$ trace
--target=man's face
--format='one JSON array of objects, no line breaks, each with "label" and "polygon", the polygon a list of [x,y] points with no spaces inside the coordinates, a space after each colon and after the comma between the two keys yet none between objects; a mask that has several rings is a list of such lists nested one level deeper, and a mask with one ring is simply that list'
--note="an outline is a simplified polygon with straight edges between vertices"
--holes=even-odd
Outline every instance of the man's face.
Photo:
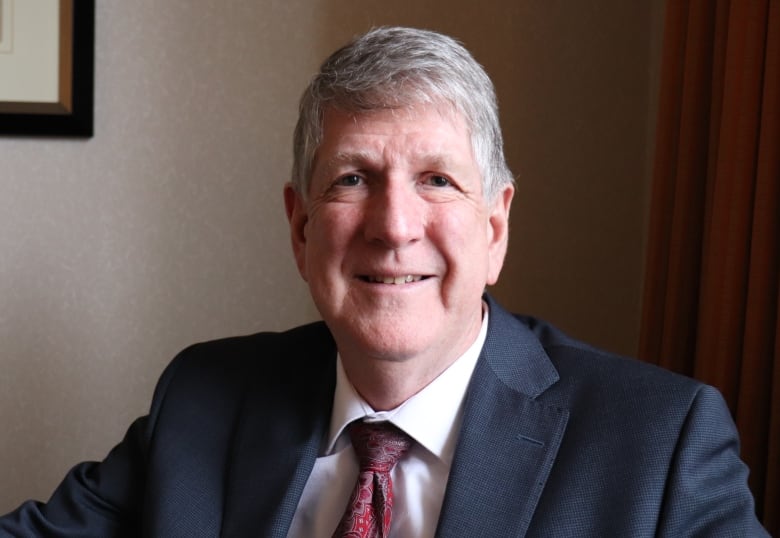
[{"label": "man's face", "polygon": [[506,251],[508,215],[513,188],[507,185],[491,205],[483,198],[480,172],[474,158],[469,135],[463,117],[449,109],[422,106],[411,109],[387,110],[355,115],[327,109],[324,119],[323,140],[315,155],[308,195],[304,201],[289,185],[284,192],[297,267],[310,288],[315,304],[334,335],[345,363],[349,360],[428,360],[431,367],[454,360],[473,342],[481,323],[481,295],[485,285],[496,282]]}]

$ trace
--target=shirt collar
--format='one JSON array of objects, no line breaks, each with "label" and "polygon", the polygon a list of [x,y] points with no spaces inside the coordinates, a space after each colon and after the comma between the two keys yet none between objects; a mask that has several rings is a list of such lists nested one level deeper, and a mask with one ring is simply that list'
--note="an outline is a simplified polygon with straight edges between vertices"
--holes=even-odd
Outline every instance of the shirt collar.
[{"label": "shirt collar", "polygon": [[481,330],[472,345],[451,365],[423,389],[393,410],[377,412],[359,395],[347,377],[339,354],[337,361],[336,387],[329,434],[324,455],[330,455],[342,449],[349,444],[348,436],[342,434],[347,425],[358,419],[373,421],[388,420],[406,432],[420,445],[449,465],[452,459],[462,414],[462,404],[468,384],[477,362],[487,334],[488,318],[488,307],[484,304]]}]

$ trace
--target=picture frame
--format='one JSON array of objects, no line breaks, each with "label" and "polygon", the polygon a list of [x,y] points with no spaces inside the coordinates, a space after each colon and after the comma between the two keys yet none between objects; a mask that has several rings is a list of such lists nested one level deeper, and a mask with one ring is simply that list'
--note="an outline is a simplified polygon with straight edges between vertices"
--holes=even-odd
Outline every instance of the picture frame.
[{"label": "picture frame", "polygon": [[0,0],[0,135],[93,137],[95,0]]}]

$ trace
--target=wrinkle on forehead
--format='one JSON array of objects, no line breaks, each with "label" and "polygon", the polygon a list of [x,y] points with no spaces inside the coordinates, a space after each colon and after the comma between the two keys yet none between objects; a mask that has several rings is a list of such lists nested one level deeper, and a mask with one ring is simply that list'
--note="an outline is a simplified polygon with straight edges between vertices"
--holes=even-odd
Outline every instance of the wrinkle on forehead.
[{"label": "wrinkle on forehead", "polygon": [[[327,171],[337,170],[341,168],[354,168],[358,169],[375,168],[381,164],[388,162],[387,155],[387,148],[383,151],[373,151],[362,149],[354,151],[340,151],[335,153],[323,163],[323,167]],[[452,157],[445,152],[429,151],[422,149],[419,151],[412,153],[410,157],[403,157],[410,162],[423,164],[433,169],[445,169],[454,165]],[[395,155],[396,151],[393,151],[391,155]]]},{"label": "wrinkle on forehead", "polygon": [[442,117],[452,120],[456,118],[461,118],[469,133],[468,124],[466,117],[453,102],[442,98],[428,101],[424,101],[418,100],[404,103],[400,106],[395,106],[388,104],[372,109],[361,109],[355,110],[335,105],[328,107],[324,110],[323,118],[327,118],[330,113],[336,113],[350,117],[352,121],[357,122],[362,118],[369,118],[373,115],[388,113],[397,118],[413,120],[422,113],[428,113],[432,111],[438,112]]},{"label": "wrinkle on forehead", "polygon": [[[417,148],[403,147],[383,147],[381,152],[372,149],[369,144],[357,144],[345,143],[345,149],[337,151],[321,164],[327,170],[332,170],[344,166],[367,166],[379,162],[383,157],[392,156],[400,150],[411,156],[410,162],[424,163],[435,168],[450,164],[461,155],[454,155],[445,148],[437,147],[433,144],[428,144],[417,142]],[[397,120],[408,122],[412,125],[422,116],[434,111],[439,114],[442,120],[450,124],[455,128],[462,128],[470,139],[469,128],[464,116],[452,105],[447,102],[436,105],[428,104],[413,105],[402,108],[394,108],[363,112],[348,112],[333,108],[327,110],[324,122],[326,134],[328,129],[328,116],[332,114],[339,114],[349,119],[353,124],[358,125],[364,121],[371,121],[381,115],[390,115],[390,121]],[[469,158],[474,158],[473,147],[469,144]],[[414,134],[414,127],[410,127],[409,134]],[[320,148],[327,142],[323,139]],[[394,153],[388,154],[388,149]],[[315,156],[315,162],[319,159]]]}]

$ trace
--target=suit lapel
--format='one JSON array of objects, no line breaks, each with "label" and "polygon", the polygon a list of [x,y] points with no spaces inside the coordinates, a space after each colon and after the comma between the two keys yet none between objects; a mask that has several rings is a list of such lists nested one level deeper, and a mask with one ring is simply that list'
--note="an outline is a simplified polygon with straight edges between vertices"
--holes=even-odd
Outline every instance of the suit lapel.
[{"label": "suit lapel", "polygon": [[558,375],[536,337],[523,325],[488,298],[490,305],[490,323],[487,339],[464,401],[463,421],[437,530],[437,536],[480,536],[517,537],[525,535],[559,448],[568,418],[568,410],[547,406],[536,401],[537,397],[558,380]]},{"label": "suit lapel", "polygon": [[296,330],[275,350],[266,351],[259,360],[268,365],[258,369],[258,378],[248,392],[234,441],[234,449],[228,473],[227,494],[222,536],[229,537],[259,536],[270,537],[285,537],[329,424],[335,380],[335,346],[329,333],[321,323],[306,331]]}]

